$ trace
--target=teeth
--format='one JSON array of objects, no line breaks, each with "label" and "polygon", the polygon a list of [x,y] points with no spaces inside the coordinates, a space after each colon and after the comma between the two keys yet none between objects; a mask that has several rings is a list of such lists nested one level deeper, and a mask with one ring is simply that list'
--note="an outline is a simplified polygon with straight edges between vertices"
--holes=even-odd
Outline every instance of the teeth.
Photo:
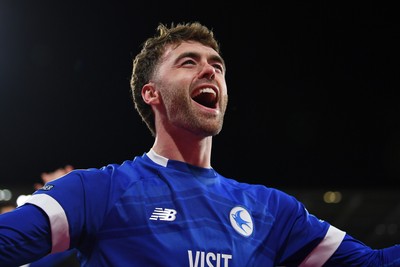
[{"label": "teeth", "polygon": [[202,93],[210,93],[216,95],[216,94],[213,89],[209,88],[203,88],[198,91],[197,92],[193,97],[195,97],[201,94]]}]

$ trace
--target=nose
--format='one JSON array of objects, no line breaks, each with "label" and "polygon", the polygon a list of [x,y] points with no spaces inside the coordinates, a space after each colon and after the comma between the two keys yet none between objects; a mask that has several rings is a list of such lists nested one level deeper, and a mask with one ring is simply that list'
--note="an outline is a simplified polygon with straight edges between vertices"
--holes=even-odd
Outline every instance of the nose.
[{"label": "nose", "polygon": [[211,80],[213,80],[215,77],[216,70],[215,70],[214,66],[211,65],[207,63],[205,63],[202,68],[199,76],[201,77],[199,78],[205,78]]}]

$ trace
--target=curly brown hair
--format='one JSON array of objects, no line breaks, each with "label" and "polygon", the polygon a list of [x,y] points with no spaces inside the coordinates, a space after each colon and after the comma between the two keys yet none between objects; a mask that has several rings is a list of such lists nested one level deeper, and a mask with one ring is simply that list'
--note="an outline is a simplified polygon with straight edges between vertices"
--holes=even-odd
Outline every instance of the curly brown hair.
[{"label": "curly brown hair", "polygon": [[155,128],[154,115],[150,106],[144,102],[141,93],[141,91],[144,85],[149,82],[164,52],[167,45],[174,44],[178,45],[184,41],[195,41],[212,48],[220,54],[220,47],[218,41],[215,39],[213,31],[205,26],[198,22],[191,22],[189,23],[179,23],[176,25],[172,22],[170,28],[164,24],[160,23],[157,28],[157,32],[154,36],[149,38],[143,43],[143,47],[140,53],[133,59],[133,69],[130,83],[135,107],[142,119],[146,124],[152,135],[155,136],[156,133]]}]

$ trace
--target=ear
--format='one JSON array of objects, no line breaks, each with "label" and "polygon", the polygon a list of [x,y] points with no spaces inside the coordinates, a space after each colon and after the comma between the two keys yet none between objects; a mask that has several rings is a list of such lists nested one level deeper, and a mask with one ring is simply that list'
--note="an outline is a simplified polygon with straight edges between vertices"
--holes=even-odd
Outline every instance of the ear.
[{"label": "ear", "polygon": [[142,93],[142,97],[145,103],[150,104],[157,104],[160,102],[159,99],[159,94],[157,90],[155,88],[153,83],[148,83],[144,85],[141,92]]}]

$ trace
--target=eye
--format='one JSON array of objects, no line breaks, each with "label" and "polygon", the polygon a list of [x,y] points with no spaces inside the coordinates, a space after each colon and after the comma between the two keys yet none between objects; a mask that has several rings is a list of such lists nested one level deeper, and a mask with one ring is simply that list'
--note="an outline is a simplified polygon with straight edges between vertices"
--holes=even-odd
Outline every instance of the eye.
[{"label": "eye", "polygon": [[195,61],[191,59],[188,59],[184,61],[183,60],[182,65],[194,65],[197,63]]},{"label": "eye", "polygon": [[224,69],[222,65],[220,64],[213,64],[213,67],[221,73],[223,73]]}]

